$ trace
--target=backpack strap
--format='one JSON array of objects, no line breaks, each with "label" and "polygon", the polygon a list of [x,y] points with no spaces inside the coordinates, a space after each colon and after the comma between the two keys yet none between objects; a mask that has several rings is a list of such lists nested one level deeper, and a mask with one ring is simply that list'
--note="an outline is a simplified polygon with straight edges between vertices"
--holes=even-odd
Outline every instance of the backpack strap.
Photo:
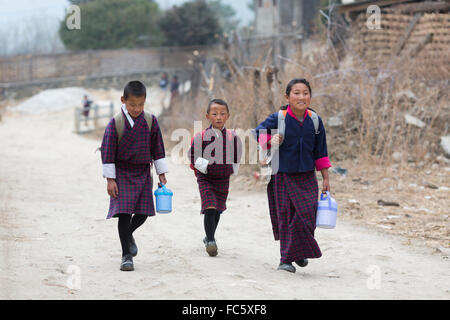
[{"label": "backpack strap", "polygon": [[284,136],[286,127],[285,120],[287,112],[287,110],[280,110],[278,113],[278,132],[279,134]]},{"label": "backpack strap", "polygon": [[[118,138],[118,144],[119,144],[122,138],[124,133],[125,123],[125,117],[122,112],[123,111],[119,111],[114,117],[115,121],[115,125]],[[144,117],[147,123],[150,132],[151,132],[153,119],[152,114],[145,111],[144,112]]]},{"label": "backpack strap", "polygon": [[146,121],[150,132],[151,132],[152,128],[152,124],[153,120],[152,114],[145,111],[144,112],[144,117]]},{"label": "backpack strap", "polygon": [[121,139],[123,136],[125,124],[125,118],[121,110],[114,116],[116,131],[118,138],[118,144],[119,144]]},{"label": "backpack strap", "polygon": [[313,122],[315,130],[315,133],[316,135],[320,133],[319,128],[319,118],[317,114],[317,113],[310,109],[308,109],[308,114],[311,118]]},{"label": "backpack strap", "polygon": [[[287,111],[282,109],[283,110],[279,110],[278,115],[278,132],[280,135],[284,135],[286,127],[285,122]],[[307,111],[314,124],[315,132],[316,135],[320,133],[319,128],[319,118],[316,112],[310,109],[307,110]]]}]

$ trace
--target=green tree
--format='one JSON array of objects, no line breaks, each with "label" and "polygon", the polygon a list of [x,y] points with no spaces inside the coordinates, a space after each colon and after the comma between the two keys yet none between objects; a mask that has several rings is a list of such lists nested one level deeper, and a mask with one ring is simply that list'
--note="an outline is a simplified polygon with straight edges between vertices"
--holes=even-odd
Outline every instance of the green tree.
[{"label": "green tree", "polygon": [[166,11],[160,22],[160,26],[166,37],[166,44],[182,46],[187,45],[206,45],[215,43],[219,40],[219,36],[223,31],[218,21],[216,14],[208,5],[205,0],[197,0],[188,2],[180,6],[175,6],[171,9]]},{"label": "green tree", "polygon": [[255,1],[253,0],[249,0],[249,2],[247,2],[247,6],[252,12],[256,13]]},{"label": "green tree", "polygon": [[59,30],[61,39],[67,48],[74,50],[101,49],[130,48],[160,45],[164,41],[164,37],[158,25],[158,21],[160,17],[160,10],[158,5],[154,1],[148,0],[104,0],[80,1],[74,0],[71,2],[79,2],[81,14],[81,29],[69,30],[66,25],[66,19],[62,22]]},{"label": "green tree", "polygon": [[238,28],[240,21],[234,17],[237,15],[235,9],[231,6],[227,4],[223,4],[221,0],[208,0],[208,5],[214,12],[218,20],[218,22],[223,31],[229,33],[234,29]]},{"label": "green tree", "polygon": [[72,4],[77,5],[84,4],[86,3],[96,1],[94,0],[69,0]]}]

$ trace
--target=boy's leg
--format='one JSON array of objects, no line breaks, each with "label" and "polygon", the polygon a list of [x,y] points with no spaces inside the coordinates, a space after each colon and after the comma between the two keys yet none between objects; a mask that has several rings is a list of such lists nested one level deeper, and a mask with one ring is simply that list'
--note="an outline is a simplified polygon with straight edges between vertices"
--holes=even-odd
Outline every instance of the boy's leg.
[{"label": "boy's leg", "polygon": [[130,235],[132,235],[134,231],[140,227],[146,220],[148,216],[145,215],[135,214],[131,220],[130,227]]},{"label": "boy's leg", "polygon": [[216,210],[215,219],[215,231],[217,230],[218,222],[219,224],[221,214],[217,211]]},{"label": "boy's leg", "polygon": [[205,232],[207,237],[207,241],[214,241],[214,236],[217,225],[216,222],[216,216],[217,212],[216,209],[212,208],[210,209],[206,209],[204,212],[204,224]]},{"label": "boy's leg", "polygon": [[126,256],[124,255],[131,253],[129,252],[130,244],[130,227],[131,215],[127,214],[119,214],[118,217],[118,228],[120,240],[122,248],[122,256]]},{"label": "boy's leg", "polygon": [[148,216],[144,215],[134,214],[134,215],[131,220],[130,225],[129,235],[130,239],[130,254],[134,257],[138,254],[138,249],[135,240],[133,236],[133,232],[138,228],[146,221],[147,217]]}]

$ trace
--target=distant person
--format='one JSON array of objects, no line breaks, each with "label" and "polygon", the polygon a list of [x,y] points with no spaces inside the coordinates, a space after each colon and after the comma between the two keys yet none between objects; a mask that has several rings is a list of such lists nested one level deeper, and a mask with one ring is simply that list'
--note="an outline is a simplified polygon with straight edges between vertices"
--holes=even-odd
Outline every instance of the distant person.
[{"label": "distant person", "polygon": [[161,105],[163,108],[164,109],[166,108],[165,101],[167,97],[169,85],[169,82],[167,73],[163,73],[161,77],[159,85],[161,90],[162,90]]},{"label": "distant person", "polygon": [[218,99],[214,99],[208,104],[206,116],[210,123],[209,127],[201,132],[196,134],[192,140],[189,152],[191,167],[194,171],[198,183],[201,200],[201,209],[200,213],[204,215],[204,227],[206,236],[203,240],[207,253],[211,256],[216,256],[218,251],[215,234],[221,215],[226,209],[226,202],[229,191],[230,176],[237,173],[242,151],[242,144],[240,139],[235,132],[225,128],[225,124],[229,117],[229,108],[225,101]]},{"label": "distant person", "polygon": [[164,91],[166,91],[168,88],[168,84],[169,84],[168,80],[168,76],[167,73],[163,73],[161,77],[160,84],[160,88]]},{"label": "distant person", "polygon": [[118,229],[122,250],[122,262],[119,270],[126,271],[134,271],[133,257],[137,255],[137,247],[132,233],[143,224],[149,216],[154,216],[155,212],[152,191],[152,182],[151,167],[154,162],[156,173],[158,174],[160,183],[167,184],[165,174],[168,170],[163,140],[159,125],[156,117],[144,111],[144,106],[146,98],[146,88],[140,81],[131,81],[126,86],[121,100],[123,104],[120,112],[110,121],[105,130],[101,147],[101,152],[103,167],[103,175],[107,180],[107,191],[110,198],[110,204],[107,219],[118,218]]},{"label": "distant person", "polygon": [[171,97],[172,99],[178,96],[179,94],[179,88],[180,84],[178,80],[178,76],[175,75],[172,80],[171,85]]},{"label": "distant person", "polygon": [[83,101],[82,103],[83,107],[83,111],[82,111],[84,118],[85,116],[85,121],[86,125],[88,124],[87,119],[88,121],[89,113],[91,108],[92,100],[89,100],[87,95],[84,95]]}]

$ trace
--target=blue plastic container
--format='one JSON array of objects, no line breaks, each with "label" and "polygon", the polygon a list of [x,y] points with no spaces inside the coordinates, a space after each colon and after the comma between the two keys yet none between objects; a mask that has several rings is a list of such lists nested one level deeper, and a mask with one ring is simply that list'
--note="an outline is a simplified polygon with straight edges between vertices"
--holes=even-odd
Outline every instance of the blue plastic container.
[{"label": "blue plastic container", "polygon": [[156,203],[156,209],[157,213],[166,214],[171,212],[172,210],[172,199],[173,193],[170,189],[166,188],[164,184],[160,184],[162,186],[155,190],[154,195],[155,195]]},{"label": "blue plastic container", "polygon": [[331,229],[335,228],[336,224],[337,214],[337,204],[335,200],[331,197],[329,192],[327,191],[325,196],[322,192],[318,205],[316,225],[318,227],[327,229]]}]

